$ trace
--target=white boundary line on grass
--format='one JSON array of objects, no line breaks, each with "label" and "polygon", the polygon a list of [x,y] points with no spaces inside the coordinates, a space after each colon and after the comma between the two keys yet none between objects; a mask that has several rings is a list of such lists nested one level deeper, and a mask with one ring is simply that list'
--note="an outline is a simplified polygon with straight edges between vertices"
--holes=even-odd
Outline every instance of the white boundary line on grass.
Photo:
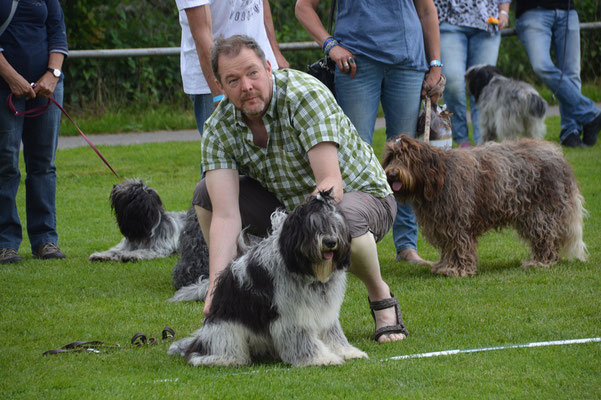
[{"label": "white boundary line on grass", "polygon": [[470,349],[458,349],[441,351],[397,356],[381,359],[381,361],[391,361],[420,358],[426,358],[459,354],[481,352],[497,350],[502,350],[520,348],[526,348],[565,345],[578,344],[596,342],[601,342],[601,337],[597,337],[591,338],[565,340],[550,341],[540,342],[535,342],[523,344],[489,347]]},{"label": "white boundary line on grass", "polygon": [[[446,356],[458,354],[512,349],[519,348],[527,348],[553,346],[580,344],[596,342],[601,342],[601,337],[588,338],[567,340],[562,340],[539,342],[534,342],[523,344],[500,346],[469,349],[459,349],[425,353],[421,353],[398,356],[391,357],[378,360],[381,362],[402,360],[409,359],[428,358],[440,356]],[[288,366],[283,368],[272,368],[262,371],[256,370],[241,372],[226,373],[215,377],[219,377],[256,374],[262,372],[272,372],[277,370],[286,371],[294,370]],[[179,378],[155,379],[152,383],[177,383]]]}]

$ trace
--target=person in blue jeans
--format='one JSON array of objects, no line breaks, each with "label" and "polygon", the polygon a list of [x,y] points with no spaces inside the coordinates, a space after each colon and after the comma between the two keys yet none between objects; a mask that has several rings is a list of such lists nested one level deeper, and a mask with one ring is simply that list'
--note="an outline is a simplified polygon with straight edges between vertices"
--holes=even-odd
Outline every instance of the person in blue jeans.
[{"label": "person in blue jeans", "polygon": [[[456,144],[462,147],[470,146],[467,114],[465,73],[469,67],[483,64],[496,65],[501,38],[500,32],[508,23],[509,0],[474,0],[470,1],[434,0],[438,13],[440,29],[441,52],[443,67],[442,71],[447,80],[443,97],[448,109],[453,113],[451,120],[453,140]],[[470,94],[469,99],[472,127],[472,138],[475,144],[482,142],[478,120],[479,114],[474,98]],[[498,24],[489,23],[489,17],[497,18]]]},{"label": "person in blue jeans", "polygon": [[[561,119],[560,142],[567,147],[583,147],[592,146],[596,143],[601,126],[601,112],[592,101],[581,93],[580,62],[580,32],[578,15],[572,0],[557,0],[552,2],[541,0],[519,0],[516,4],[516,29],[520,40],[524,45],[534,72],[554,94],[558,100]],[[552,45],[557,63],[553,62],[550,52]]]},{"label": "person in blue jeans", "polygon": [[[5,101],[8,95],[12,92],[15,109],[21,112],[45,105],[51,95],[61,104],[63,100],[63,76],[61,69],[63,61],[68,52],[63,12],[57,0],[49,0],[42,2],[20,1],[6,29],[0,36],[0,139],[0,222],[0,264],[21,261],[18,251],[22,238],[22,229],[17,211],[16,196],[20,182],[19,159],[20,146],[22,141],[26,173],[26,204],[27,230],[34,258],[48,259],[65,257],[58,247],[58,235],[56,229],[56,168],[54,163],[57,144],[61,112],[58,107],[52,105],[40,116],[29,118],[15,115],[8,110]],[[0,0],[0,26],[8,19],[12,0]]]},{"label": "person in blue jeans", "polygon": [[[381,101],[386,123],[386,136],[388,141],[403,133],[415,136],[421,98],[426,94],[422,85],[432,88],[441,83],[440,41],[436,11],[432,0],[397,0],[387,2],[385,6],[375,7],[369,2],[346,0],[338,0],[336,21],[333,36],[329,35],[315,12],[320,0],[296,0],[296,16],[312,37],[321,44],[324,50],[337,64],[335,75],[336,99],[363,139],[371,145],[379,105]],[[418,264],[425,264],[417,252],[417,225],[411,205],[399,203],[396,217],[393,227],[393,237],[398,260]],[[440,95],[433,95],[432,102],[438,101]]]}]

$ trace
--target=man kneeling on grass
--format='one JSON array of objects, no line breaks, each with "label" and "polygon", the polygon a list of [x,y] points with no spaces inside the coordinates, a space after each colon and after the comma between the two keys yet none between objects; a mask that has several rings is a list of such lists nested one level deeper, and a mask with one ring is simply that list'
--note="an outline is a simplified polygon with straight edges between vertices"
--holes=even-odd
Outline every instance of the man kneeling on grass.
[{"label": "man kneeling on grass", "polygon": [[203,234],[209,246],[210,262],[210,285],[204,308],[205,316],[210,309],[213,288],[218,275],[235,256],[237,238],[242,228],[263,237],[269,229],[271,212],[282,206],[290,210],[303,202],[308,195],[332,188],[336,203],[349,222],[352,237],[350,269],[366,286],[376,326],[374,338],[379,343],[402,340],[408,333],[403,323],[398,302],[381,276],[376,244],[390,229],[396,213],[396,204],[385,175],[371,147],[362,140],[327,88],[310,75],[290,69],[274,71],[256,42],[249,37],[237,35],[226,39],[217,37],[211,53],[212,68],[218,84],[226,96],[205,124],[202,142],[202,163],[206,176],[197,186],[193,200]]}]

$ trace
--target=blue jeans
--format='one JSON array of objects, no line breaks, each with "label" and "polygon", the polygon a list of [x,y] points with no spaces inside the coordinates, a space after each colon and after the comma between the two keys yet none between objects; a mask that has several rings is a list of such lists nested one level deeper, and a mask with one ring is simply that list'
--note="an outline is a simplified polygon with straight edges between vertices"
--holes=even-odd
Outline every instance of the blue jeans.
[{"label": "blue jeans", "polygon": [[215,108],[212,101],[212,94],[195,94],[189,95],[192,101],[194,106],[194,114],[197,127],[201,136],[202,136],[204,123],[213,112]]},{"label": "blue jeans", "polygon": [[[213,98],[211,93],[207,94],[193,94],[189,95],[193,102],[194,110],[194,114],[197,128],[202,138],[203,129],[205,121],[210,117],[215,109],[212,100]],[[201,178],[204,176],[201,162],[200,167]]]},{"label": "blue jeans", "polygon": [[[443,66],[442,73],[448,78],[443,96],[448,109],[454,113],[451,118],[453,139],[457,145],[469,141],[469,135],[466,115],[466,93],[465,74],[467,69],[472,66],[481,64],[496,65],[501,37],[499,33],[493,34],[480,29],[462,26],[457,26],[444,22],[440,26],[441,55]],[[472,137],[475,144],[481,142],[481,135],[478,120],[479,113],[474,98],[469,95],[472,126]]]},{"label": "blue jeans", "polygon": [[[3,102],[0,106],[0,211],[0,248],[11,248],[17,251],[22,241],[22,229],[17,210],[16,198],[21,176],[19,169],[19,156],[21,141],[23,145],[23,152],[26,174],[25,178],[27,231],[32,250],[45,243],[58,243],[58,235],[56,229],[56,169],[54,162],[58,139],[61,111],[55,105],[51,105],[43,115],[32,118],[16,117],[9,112],[4,102],[10,91],[6,89],[0,89],[0,98]],[[23,98],[13,98],[15,106],[18,112],[45,104],[48,100],[40,98],[27,101]],[[61,77],[55,89],[54,97],[61,105],[63,100],[63,78]]]},{"label": "blue jeans", "polygon": [[[380,101],[385,115],[387,140],[392,139],[402,133],[415,137],[420,104],[421,88],[425,73],[421,71],[409,70],[398,66],[379,63],[362,56],[356,56],[357,72],[355,78],[336,70],[335,77],[336,94],[338,103],[354,125],[362,139],[371,145]],[[413,211],[410,205],[397,203],[397,214],[393,226],[393,239],[397,252],[409,248],[417,249],[417,225]]]},{"label": "blue jeans", "polygon": [[[526,50],[534,72],[555,95],[558,99],[561,118],[561,127],[560,140],[564,141],[572,133],[580,134],[582,125],[589,123],[601,112],[591,100],[581,94],[580,61],[580,35],[578,13],[574,10],[551,10],[537,7],[522,14],[515,24],[518,35]],[[551,45],[553,47],[557,64],[556,66],[551,57]]]}]

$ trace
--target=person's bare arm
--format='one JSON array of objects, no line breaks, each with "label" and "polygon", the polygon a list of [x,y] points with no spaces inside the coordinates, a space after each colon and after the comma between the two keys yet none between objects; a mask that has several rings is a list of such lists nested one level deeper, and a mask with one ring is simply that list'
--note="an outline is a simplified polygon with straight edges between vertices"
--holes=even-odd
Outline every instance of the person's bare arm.
[{"label": "person's bare arm", "polygon": [[0,76],[5,80],[14,96],[19,97],[24,97],[27,99],[31,99],[36,97],[34,90],[29,82],[13,68],[4,56],[3,52],[0,52]]},{"label": "person's bare arm", "polygon": [[194,40],[201,68],[213,96],[216,96],[222,93],[217,84],[211,67],[210,58],[210,53],[213,42],[212,23],[210,7],[207,3],[206,5],[185,9],[186,14],[191,32],[192,36]]},{"label": "person's bare arm", "polygon": [[307,153],[308,158],[316,180],[316,188],[314,194],[321,190],[326,190],[333,188],[333,195],[337,203],[341,201],[343,197],[343,185],[340,168],[338,160],[338,149],[336,144],[332,142],[321,142],[310,149]]},{"label": "person's bare arm", "polygon": [[288,62],[281,52],[276,36],[272,17],[270,5],[268,0],[263,0],[264,14],[264,24],[269,42],[272,49],[276,58],[277,63],[279,68],[289,68],[289,64]]},{"label": "person's bare arm", "polygon": [[[319,17],[316,12],[317,7],[321,0],[297,0],[295,7],[295,14],[298,20],[319,45],[323,47],[324,41],[331,36],[324,27]],[[337,45],[330,49],[328,55],[337,65],[339,70],[345,73],[349,73],[353,79],[357,70],[355,62],[348,62],[355,56],[341,45]]]},{"label": "person's bare arm", "polygon": [[[440,37],[438,16],[436,8],[432,0],[413,0],[421,23],[424,38],[424,42],[427,61],[440,60],[441,51],[440,50]],[[442,71],[440,67],[431,67],[427,73],[425,81],[431,88],[437,85],[440,80]],[[432,103],[436,103],[440,99],[441,95],[431,96]],[[422,96],[425,96],[425,91],[422,91]]]},{"label": "person's bare arm", "polygon": [[213,208],[209,236],[209,291],[206,298],[203,312],[206,316],[209,311],[216,280],[221,272],[226,268],[236,255],[237,240],[241,230],[241,218],[239,208],[239,176],[237,170],[229,169],[207,170],[206,177],[206,184]]},{"label": "person's bare arm", "polygon": [[[60,78],[55,77],[50,71],[46,71],[38,80],[34,89],[36,96],[40,96],[44,98],[49,98],[53,94],[57,84]],[[62,67],[65,56],[63,53],[56,52],[52,52],[49,56],[48,67],[55,69],[62,70]]]}]

